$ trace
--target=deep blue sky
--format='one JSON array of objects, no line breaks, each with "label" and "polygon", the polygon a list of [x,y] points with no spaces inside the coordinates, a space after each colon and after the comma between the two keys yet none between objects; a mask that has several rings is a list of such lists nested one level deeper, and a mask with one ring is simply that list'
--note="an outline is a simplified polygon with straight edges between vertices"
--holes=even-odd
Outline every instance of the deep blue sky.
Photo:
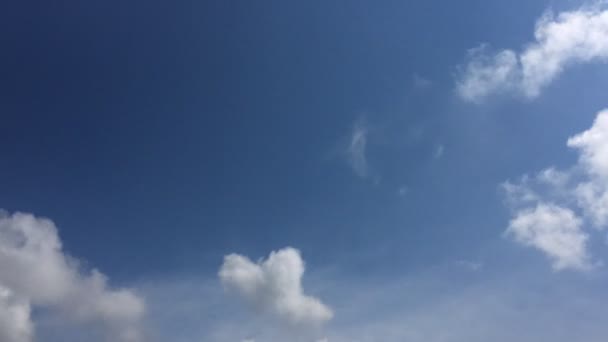
[{"label": "deep blue sky", "polygon": [[[587,12],[581,0],[356,1],[258,1],[108,1],[7,1],[0,5],[0,210],[21,211],[54,220],[66,253],[82,263],[64,262],[62,251],[38,254],[8,228],[17,216],[0,215],[0,267],[0,298],[0,340],[7,298],[25,299],[21,306],[32,308],[39,341],[81,341],[93,327],[112,335],[131,324],[144,333],[146,342],[261,342],[284,341],[309,342],[396,341],[445,341],[451,335],[454,342],[517,341],[605,341],[608,273],[600,260],[607,260],[605,230],[592,228],[589,212],[569,186],[591,182],[608,198],[608,178],[594,184],[579,150],[566,147],[567,138],[590,128],[598,112],[606,106],[608,42],[599,54],[588,60],[568,60],[535,98],[516,94],[523,61],[517,60],[508,89],[475,104],[458,93],[477,57],[493,68],[493,52],[509,49],[514,55],[542,45],[534,36],[535,24],[547,12],[591,13],[608,30],[606,6]],[[286,246],[298,248],[307,266],[302,289],[335,313],[333,320],[321,315],[327,325],[300,335],[260,312],[272,311],[275,303],[272,273],[254,302],[262,308],[254,311],[226,289],[234,279],[222,276],[224,257],[234,252],[256,261],[280,249],[288,262],[300,257]],[[551,235],[568,224],[548,224],[549,247],[505,233],[520,213],[500,189],[505,180],[526,188],[540,187],[534,173],[552,166],[572,177],[543,201],[561,204],[580,218],[581,230],[556,243]],[[27,284],[55,275],[40,256],[52,255],[70,293],[55,296],[56,304],[36,296],[48,287],[18,288],[20,266]],[[568,257],[581,234],[588,234],[591,259],[567,270],[556,269],[553,246]],[[122,286],[134,289],[116,305],[117,322],[99,313]],[[81,313],[82,306],[100,321],[75,323],[56,313]],[[296,296],[301,291],[297,267],[280,269],[290,278],[296,268]],[[108,285],[88,272],[95,267],[108,276]],[[557,52],[571,57],[583,43]],[[469,52],[481,44],[488,44],[479,56]],[[562,19],[545,16],[547,26]],[[147,308],[137,313],[138,297]],[[26,262],[11,256],[24,251]],[[243,265],[263,269],[264,262]]]},{"label": "deep blue sky", "polygon": [[[118,279],[126,280],[151,274],[192,271],[214,274],[223,255],[235,251],[256,257],[289,244],[302,249],[310,266],[340,264],[343,271],[372,273],[398,267],[406,273],[457,256],[464,259],[480,258],[488,245],[499,244],[509,216],[496,187],[500,182],[552,164],[572,161],[576,156],[564,152],[566,137],[589,126],[595,112],[605,105],[601,87],[591,87],[584,93],[574,93],[571,87],[579,81],[600,84],[607,75],[605,69],[575,68],[547,90],[547,95],[533,102],[503,100],[480,107],[463,103],[454,95],[454,76],[468,49],[486,41],[495,46],[518,48],[532,39],[533,23],[546,8],[570,8],[577,3],[570,1],[468,1],[450,2],[426,1],[303,1],[197,1],[7,2],[0,11],[1,70],[0,207],[11,211],[20,210],[52,218],[59,227],[66,249]],[[370,126],[367,155],[375,179],[358,177],[350,168],[341,151],[358,119]],[[423,90],[414,84],[417,76],[432,83]],[[432,157],[437,146],[445,147],[441,158]],[[404,185],[408,190],[403,197],[398,192]]]}]

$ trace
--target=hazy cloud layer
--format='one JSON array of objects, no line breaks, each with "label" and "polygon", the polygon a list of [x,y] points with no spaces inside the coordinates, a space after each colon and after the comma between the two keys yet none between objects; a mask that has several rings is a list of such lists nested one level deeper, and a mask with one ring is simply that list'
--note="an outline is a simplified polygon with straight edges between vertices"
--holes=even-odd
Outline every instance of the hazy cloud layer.
[{"label": "hazy cloud layer", "polygon": [[[473,272],[463,267],[455,267],[453,260],[421,270],[403,273],[389,280],[369,274],[344,277],[339,270],[324,270],[322,274],[311,274],[311,285],[323,287],[325,296],[330,299],[337,316],[320,329],[286,329],[284,325],[265,315],[253,315],[221,297],[222,289],[215,286],[215,279],[177,280],[180,285],[163,286],[161,281],[153,284],[162,288],[155,290],[162,293],[179,293],[155,305],[163,314],[174,311],[170,317],[163,316],[162,322],[172,325],[164,327],[166,340],[180,342],[201,341],[228,342],[252,340],[258,342],[313,342],[326,340],[330,342],[391,342],[414,341],[441,342],[485,342],[489,341],[506,342],[518,341],[527,342],[547,341],[558,342],[584,341],[601,342],[608,332],[608,326],[602,324],[605,298],[604,283],[606,274],[599,269],[595,277],[560,275],[559,279],[549,271],[545,272],[535,263],[523,263],[513,267],[499,268],[495,260],[485,264],[483,272]],[[508,257],[502,261],[512,266],[512,260]]]}]

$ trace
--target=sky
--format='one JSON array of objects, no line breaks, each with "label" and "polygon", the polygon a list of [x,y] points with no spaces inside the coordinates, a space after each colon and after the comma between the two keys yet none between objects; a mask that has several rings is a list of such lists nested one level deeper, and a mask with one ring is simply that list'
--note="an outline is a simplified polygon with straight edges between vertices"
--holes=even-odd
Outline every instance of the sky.
[{"label": "sky", "polygon": [[7,1],[0,9],[0,260],[0,342],[284,342],[367,342],[606,341],[606,325],[608,238],[608,8],[603,1],[548,0],[380,1],[108,1],[96,3]]}]

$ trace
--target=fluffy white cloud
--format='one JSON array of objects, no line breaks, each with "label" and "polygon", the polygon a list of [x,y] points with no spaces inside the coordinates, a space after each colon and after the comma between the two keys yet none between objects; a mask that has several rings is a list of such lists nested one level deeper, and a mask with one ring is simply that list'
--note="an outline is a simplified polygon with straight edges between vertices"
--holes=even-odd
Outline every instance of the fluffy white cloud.
[{"label": "fluffy white cloud", "polygon": [[598,114],[594,123],[590,129],[572,137],[568,141],[568,146],[578,149],[580,152],[579,167],[584,170],[587,175],[588,180],[579,184],[576,188],[575,193],[580,205],[593,222],[596,227],[603,228],[608,224],[608,110],[604,110]]},{"label": "fluffy white cloud", "polygon": [[0,341],[7,342],[28,342],[32,341],[34,328],[30,315],[31,311],[29,303],[26,300],[17,298],[9,288],[0,287]]},{"label": "fluffy white cloud", "polygon": [[572,210],[554,205],[541,203],[532,209],[526,209],[519,211],[511,221],[506,231],[507,235],[511,236],[517,241],[527,246],[534,247],[544,252],[552,261],[552,266],[555,270],[572,269],[586,270],[591,268],[590,259],[587,253],[586,245],[588,238],[587,234],[582,231],[582,222]]},{"label": "fluffy white cloud", "polygon": [[608,59],[608,11],[595,7],[560,13],[556,16],[549,14],[543,15],[536,25],[534,42],[526,45],[525,49],[519,54],[511,50],[504,50],[494,54],[488,54],[484,47],[471,50],[468,63],[457,82],[457,92],[465,101],[478,102],[489,95],[497,92],[514,91],[521,93],[525,96],[531,98],[538,96],[542,88],[548,84],[560,74],[567,66],[577,63],[585,63],[597,60],[603,61]]},{"label": "fluffy white cloud", "polygon": [[302,279],[305,269],[304,263],[298,250],[291,248],[286,248],[270,253],[268,258],[255,263],[248,258],[237,254],[231,254],[226,256],[219,272],[219,277],[224,286],[233,291],[255,307],[275,315],[291,324],[297,325],[308,324],[316,325],[330,320],[333,316],[332,310],[317,299],[303,293],[302,284]]},{"label": "fluffy white cloud", "polygon": [[144,312],[144,301],[129,289],[112,290],[107,286],[107,278],[96,269],[87,274],[80,271],[77,261],[65,254],[55,226],[52,221],[23,213],[8,214],[0,211],[0,284],[17,298],[22,298],[23,302],[18,307],[23,312],[27,312],[25,303],[45,308],[58,313],[73,323],[99,324],[107,333],[107,338],[116,341],[140,341],[142,338],[139,325]]},{"label": "fluffy white cloud", "polygon": [[487,46],[482,46],[469,51],[469,62],[460,79],[457,83],[457,91],[462,99],[472,102],[478,102],[492,93],[506,90],[512,88],[517,81],[517,75],[518,62],[516,54],[512,51],[508,50],[502,51],[492,56],[488,56],[486,52]]},{"label": "fluffy white cloud", "polygon": [[608,225],[608,109],[599,112],[591,128],[568,139],[567,145],[579,152],[578,162],[567,170],[563,171],[552,168],[545,169],[533,177],[525,176],[517,183],[508,182],[503,185],[509,204],[516,208],[515,216],[506,232],[517,241],[542,250],[553,260],[553,265],[556,270],[567,269],[589,269],[591,265],[586,243],[590,236],[582,230],[587,226],[592,226],[598,229],[605,229]]},{"label": "fluffy white cloud", "polygon": [[598,113],[592,127],[588,130],[574,136],[568,139],[568,146],[578,149],[581,152],[580,161],[592,175],[604,179],[608,179],[608,110],[603,110]]}]

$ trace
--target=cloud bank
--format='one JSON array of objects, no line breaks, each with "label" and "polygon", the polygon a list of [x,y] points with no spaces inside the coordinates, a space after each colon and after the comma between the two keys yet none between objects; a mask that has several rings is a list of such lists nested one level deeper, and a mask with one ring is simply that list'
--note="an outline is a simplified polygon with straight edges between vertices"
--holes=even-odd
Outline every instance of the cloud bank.
[{"label": "cloud bank", "polygon": [[92,324],[101,328],[109,341],[134,342],[142,341],[143,337],[139,325],[145,310],[144,301],[129,289],[109,289],[106,276],[96,270],[89,272],[82,272],[79,268],[77,260],[65,254],[56,228],[52,221],[24,213],[15,213],[11,215],[5,212],[0,212],[0,334],[0,340],[8,342],[32,342],[34,326],[29,315],[31,307],[44,309],[60,317],[67,326],[78,324]]},{"label": "cloud bank", "polygon": [[255,263],[245,256],[234,254],[227,255],[219,272],[219,278],[224,286],[252,305],[261,310],[272,314],[290,324],[297,325],[317,325],[329,321],[333,316],[332,310],[318,299],[303,293],[302,284],[302,279],[305,269],[304,263],[298,250],[290,247],[271,252],[268,258]]},{"label": "cloud bank", "polygon": [[523,176],[519,182],[505,182],[503,186],[509,203],[514,209],[514,216],[505,234],[522,244],[541,250],[549,257],[555,270],[573,269],[578,270],[589,270],[593,265],[588,251],[587,242],[590,236],[585,230],[591,227],[595,230],[604,230],[608,225],[608,109],[599,112],[591,128],[568,139],[567,145],[579,153],[578,162],[567,170],[558,170],[554,168],[548,168],[531,177]]},{"label": "cloud bank", "polygon": [[542,16],[537,22],[534,34],[535,40],[519,53],[512,50],[503,50],[493,54],[483,45],[470,51],[467,65],[462,70],[457,81],[456,90],[461,98],[470,102],[480,102],[490,95],[503,92],[513,92],[521,94],[528,98],[537,97],[543,88],[555,79],[567,67],[571,65],[596,61],[606,61],[608,57],[608,11],[597,6],[593,8],[584,8],[555,15],[548,13]]}]

